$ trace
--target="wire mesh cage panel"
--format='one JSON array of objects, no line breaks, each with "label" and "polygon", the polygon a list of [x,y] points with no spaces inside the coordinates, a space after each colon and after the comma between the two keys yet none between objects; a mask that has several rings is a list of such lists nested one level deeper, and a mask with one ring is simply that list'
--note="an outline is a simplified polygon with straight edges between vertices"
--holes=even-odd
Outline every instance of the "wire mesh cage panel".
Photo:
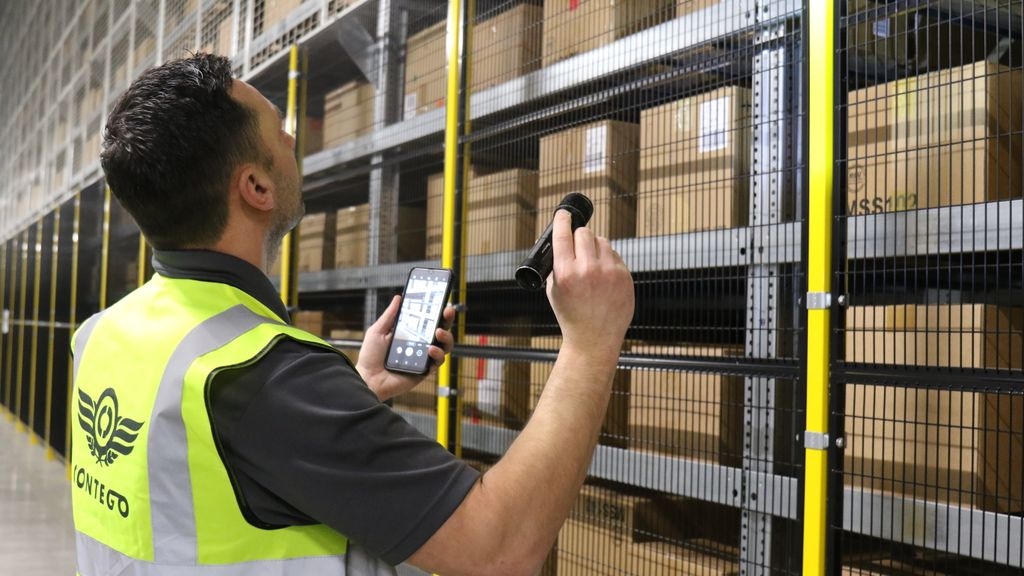
[{"label": "wire mesh cage panel", "polygon": [[898,8],[875,2],[847,2],[843,27],[847,44],[838,54],[845,70],[842,143],[842,225],[846,237],[842,291],[850,303],[840,316],[836,336],[841,342],[840,376],[833,381],[835,422],[842,422],[845,447],[836,478],[842,478],[844,498],[835,510],[843,565],[866,573],[923,570],[939,574],[1012,573],[1024,565],[1019,525],[1023,508],[1021,461],[1024,455],[1024,399],[1019,388],[1024,354],[1024,310],[1021,306],[1022,141],[1021,2],[963,2]]}]

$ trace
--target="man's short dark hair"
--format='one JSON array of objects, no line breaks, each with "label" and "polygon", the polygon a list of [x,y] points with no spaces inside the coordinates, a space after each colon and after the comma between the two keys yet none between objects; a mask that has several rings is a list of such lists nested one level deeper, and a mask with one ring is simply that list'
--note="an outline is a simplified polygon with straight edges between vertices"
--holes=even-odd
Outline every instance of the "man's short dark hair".
[{"label": "man's short dark hair", "polygon": [[232,172],[243,162],[271,162],[261,143],[257,114],[229,95],[233,80],[230,62],[226,57],[207,54],[197,54],[190,57],[169,62],[145,72],[119,98],[109,115],[105,129],[101,162],[107,183],[120,203],[135,219],[146,238],[156,249],[170,249],[210,245],[220,238],[226,225],[228,213],[227,190]]}]

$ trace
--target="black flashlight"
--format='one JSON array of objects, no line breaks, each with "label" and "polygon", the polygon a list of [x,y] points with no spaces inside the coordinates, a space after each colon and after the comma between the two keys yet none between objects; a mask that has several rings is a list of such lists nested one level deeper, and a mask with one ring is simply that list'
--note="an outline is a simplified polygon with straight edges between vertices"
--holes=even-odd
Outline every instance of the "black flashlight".
[{"label": "black flashlight", "polygon": [[[537,290],[542,288],[553,267],[552,242],[553,217],[551,222],[537,240],[525,258],[515,272],[515,278],[518,284],[524,289]],[[587,224],[593,214],[593,205],[589,198],[582,194],[573,192],[564,197],[555,210],[565,209],[571,214],[573,232],[579,227]]]}]

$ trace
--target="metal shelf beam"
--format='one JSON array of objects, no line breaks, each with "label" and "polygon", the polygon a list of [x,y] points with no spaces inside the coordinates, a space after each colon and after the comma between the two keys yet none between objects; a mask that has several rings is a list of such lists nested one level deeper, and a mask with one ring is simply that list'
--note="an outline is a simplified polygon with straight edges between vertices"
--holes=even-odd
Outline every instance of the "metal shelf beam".
[{"label": "metal shelf beam", "polygon": [[[847,224],[848,259],[865,259],[956,254],[1024,249],[1024,199],[852,217]],[[634,273],[743,266],[754,263],[752,246],[772,245],[772,254],[757,256],[756,263],[787,264],[799,262],[802,231],[799,222],[760,226],[654,237],[615,240],[611,243]],[[410,266],[438,266],[436,259],[368,267],[305,273],[299,277],[305,292],[316,292],[402,286]],[[527,250],[468,257],[468,282],[510,282],[515,265],[525,257]]]},{"label": "metal shelf beam", "polygon": [[[853,487],[845,487],[844,492],[843,530],[943,552],[947,552],[1009,566],[1024,568],[1024,518],[973,509],[950,504],[920,500]],[[598,445],[589,472],[592,476],[685,497],[696,498],[738,507],[741,470],[709,463]],[[772,495],[770,501],[747,502],[745,506],[775,517],[798,519],[799,505],[797,479],[773,474],[759,474],[754,478],[760,493]],[[519,431],[471,424],[463,426],[463,447],[498,455],[506,453]],[[436,425],[434,416],[400,411],[400,415],[425,434],[432,435]]]}]

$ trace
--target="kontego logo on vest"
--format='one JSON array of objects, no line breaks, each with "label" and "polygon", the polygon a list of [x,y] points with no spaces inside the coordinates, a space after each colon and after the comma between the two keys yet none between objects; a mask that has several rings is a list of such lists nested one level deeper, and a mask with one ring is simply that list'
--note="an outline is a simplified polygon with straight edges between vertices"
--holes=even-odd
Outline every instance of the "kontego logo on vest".
[{"label": "kontego logo on vest", "polygon": [[120,416],[116,394],[112,388],[106,388],[95,402],[85,391],[79,390],[79,424],[86,433],[91,454],[96,457],[97,463],[103,466],[111,465],[119,455],[126,456],[134,450],[133,444],[143,424],[144,423]]},{"label": "kontego logo on vest", "polygon": [[[96,463],[103,467],[111,466],[119,456],[127,456],[134,450],[133,445],[144,423],[120,415],[116,392],[111,388],[106,388],[95,401],[83,391],[79,390],[79,424],[85,433],[91,454],[96,458]],[[107,485],[84,467],[76,465],[73,474],[74,482],[77,487],[110,511],[116,510],[124,519],[130,515],[130,505],[127,498],[120,492]]]}]

